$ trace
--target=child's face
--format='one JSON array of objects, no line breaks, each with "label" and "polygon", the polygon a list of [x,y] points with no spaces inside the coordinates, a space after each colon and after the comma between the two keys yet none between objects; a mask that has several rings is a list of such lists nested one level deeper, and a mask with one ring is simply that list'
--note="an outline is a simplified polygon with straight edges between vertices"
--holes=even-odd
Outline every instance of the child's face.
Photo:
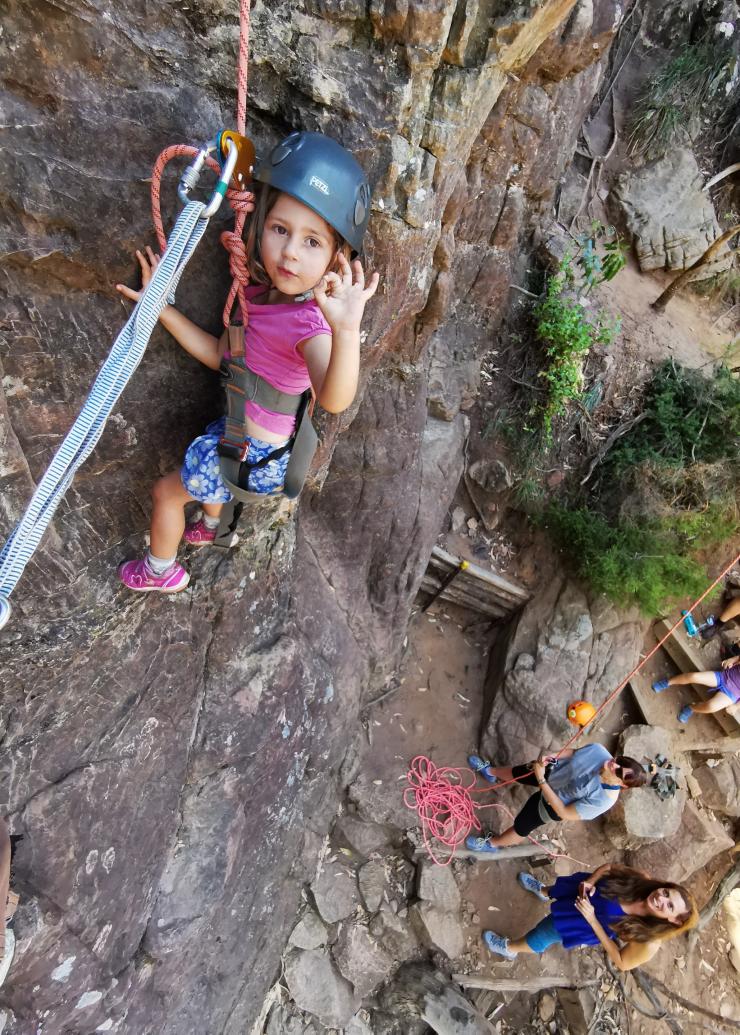
[{"label": "child's face", "polygon": [[324,220],[310,209],[289,195],[281,194],[265,219],[261,243],[262,260],[266,271],[274,287],[285,295],[299,295],[311,289],[320,281],[334,259],[336,247],[333,231]]}]

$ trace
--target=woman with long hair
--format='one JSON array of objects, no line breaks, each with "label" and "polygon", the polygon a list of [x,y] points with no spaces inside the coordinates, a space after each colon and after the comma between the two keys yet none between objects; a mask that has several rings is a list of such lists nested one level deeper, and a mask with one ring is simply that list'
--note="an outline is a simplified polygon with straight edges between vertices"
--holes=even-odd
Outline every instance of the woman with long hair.
[{"label": "woman with long hair", "polygon": [[519,940],[511,940],[488,930],[483,933],[483,939],[492,953],[511,959],[519,953],[541,953],[553,945],[559,944],[568,949],[583,945],[601,944],[611,962],[621,971],[628,971],[646,962],[657,952],[661,943],[687,931],[697,923],[698,913],[692,894],[683,885],[653,879],[641,871],[617,864],[605,864],[591,874],[581,872],[558,878],[549,889],[529,873],[519,873],[518,880],[525,889],[550,906],[550,914]]}]

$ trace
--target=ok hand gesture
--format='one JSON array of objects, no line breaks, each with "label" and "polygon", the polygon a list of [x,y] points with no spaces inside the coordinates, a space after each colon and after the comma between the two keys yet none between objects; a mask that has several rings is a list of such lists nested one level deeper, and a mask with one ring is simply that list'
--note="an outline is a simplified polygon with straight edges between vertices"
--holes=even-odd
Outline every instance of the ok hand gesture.
[{"label": "ok hand gesture", "polygon": [[373,273],[366,287],[362,263],[356,259],[350,264],[343,254],[338,254],[339,273],[327,272],[313,291],[315,300],[334,333],[342,331],[359,332],[361,322],[366,302],[375,294],[379,283],[379,273]]}]

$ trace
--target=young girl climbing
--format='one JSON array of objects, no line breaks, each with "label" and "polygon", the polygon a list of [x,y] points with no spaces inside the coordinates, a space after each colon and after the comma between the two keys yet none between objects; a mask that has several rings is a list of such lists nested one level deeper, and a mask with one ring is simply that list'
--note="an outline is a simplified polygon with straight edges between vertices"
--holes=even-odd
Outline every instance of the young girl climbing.
[{"label": "young girl climbing", "polygon": [[732,706],[740,701],[740,656],[735,656],[721,662],[721,670],[684,673],[667,679],[658,680],[652,684],[653,691],[659,693],[671,687],[694,684],[707,687],[712,691],[709,700],[691,705],[687,704],[679,711],[678,720],[682,723],[687,723],[693,714],[707,714],[717,712]]},{"label": "young girl climbing", "polygon": [[[245,291],[247,311],[243,316],[245,365],[282,396],[300,397],[310,386],[322,408],[335,413],[344,411],[355,398],[359,373],[360,327],[365,305],[378,288],[379,276],[374,272],[367,282],[361,261],[349,261],[352,251],[359,251],[369,216],[370,191],[366,177],[354,158],[336,142],[318,133],[293,133],[255,167],[253,175],[260,185],[256,205],[247,226],[245,249],[251,284]],[[132,591],[174,593],[186,588],[190,576],[175,559],[180,539],[196,547],[214,542],[222,505],[232,497],[220,474],[218,447],[224,435],[225,417],[213,423],[188,447],[182,467],[161,478],[154,486],[150,548],[144,558],[127,561],[118,568],[121,581]],[[247,398],[245,404],[247,441],[244,445],[250,492],[269,494],[282,490],[295,427],[295,415],[272,411]],[[230,356],[228,332],[216,339],[169,305],[159,317],[164,326],[187,352],[215,371]],[[145,288],[159,259],[149,248],[137,255]],[[183,507],[192,500],[202,503],[202,518],[186,526]],[[119,284],[116,288],[129,299],[138,300],[141,292]]]},{"label": "young girl climbing", "polygon": [[488,930],[483,933],[483,939],[492,953],[512,960],[518,953],[541,953],[557,943],[568,950],[578,946],[601,944],[610,960],[620,971],[628,971],[646,962],[657,952],[662,942],[685,932],[698,922],[698,913],[693,897],[687,889],[679,884],[654,880],[643,872],[617,864],[605,864],[591,874],[581,872],[558,878],[549,889],[529,873],[520,873],[517,878],[522,887],[550,906],[550,914],[519,940],[511,940]]}]

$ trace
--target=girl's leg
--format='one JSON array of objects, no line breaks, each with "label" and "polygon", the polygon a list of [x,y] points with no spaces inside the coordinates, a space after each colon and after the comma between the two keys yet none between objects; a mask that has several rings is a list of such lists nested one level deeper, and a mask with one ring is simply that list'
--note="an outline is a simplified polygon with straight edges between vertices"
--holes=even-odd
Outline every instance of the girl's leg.
[{"label": "girl's leg", "polygon": [[152,489],[153,507],[150,546],[150,551],[153,556],[163,560],[175,557],[185,526],[184,506],[195,499],[183,487],[180,471],[176,470],[158,480]]},{"label": "girl's leg", "polygon": [[667,686],[680,686],[694,684],[714,688],[718,687],[717,673],[712,671],[684,673],[674,676],[667,680]]},{"label": "girl's leg", "polygon": [[496,777],[497,782],[501,782],[511,780],[513,776],[512,767],[497,767],[489,766],[486,770],[487,773]]},{"label": "girl's leg", "polygon": [[217,503],[203,503],[201,504],[203,512],[210,518],[219,519],[223,504]]},{"label": "girl's leg", "polygon": [[511,952],[522,953],[527,953],[531,954],[536,951],[530,947],[525,936],[517,940],[508,940],[508,947]]},{"label": "girl's leg", "polygon": [[719,617],[719,622],[724,623],[731,621],[736,618],[740,617],[740,597],[737,597],[732,600],[722,612]]},{"label": "girl's leg", "polygon": [[723,710],[729,707],[733,704],[732,700],[722,691],[716,691],[708,701],[695,704],[691,706],[693,712],[701,714],[709,714]]}]

